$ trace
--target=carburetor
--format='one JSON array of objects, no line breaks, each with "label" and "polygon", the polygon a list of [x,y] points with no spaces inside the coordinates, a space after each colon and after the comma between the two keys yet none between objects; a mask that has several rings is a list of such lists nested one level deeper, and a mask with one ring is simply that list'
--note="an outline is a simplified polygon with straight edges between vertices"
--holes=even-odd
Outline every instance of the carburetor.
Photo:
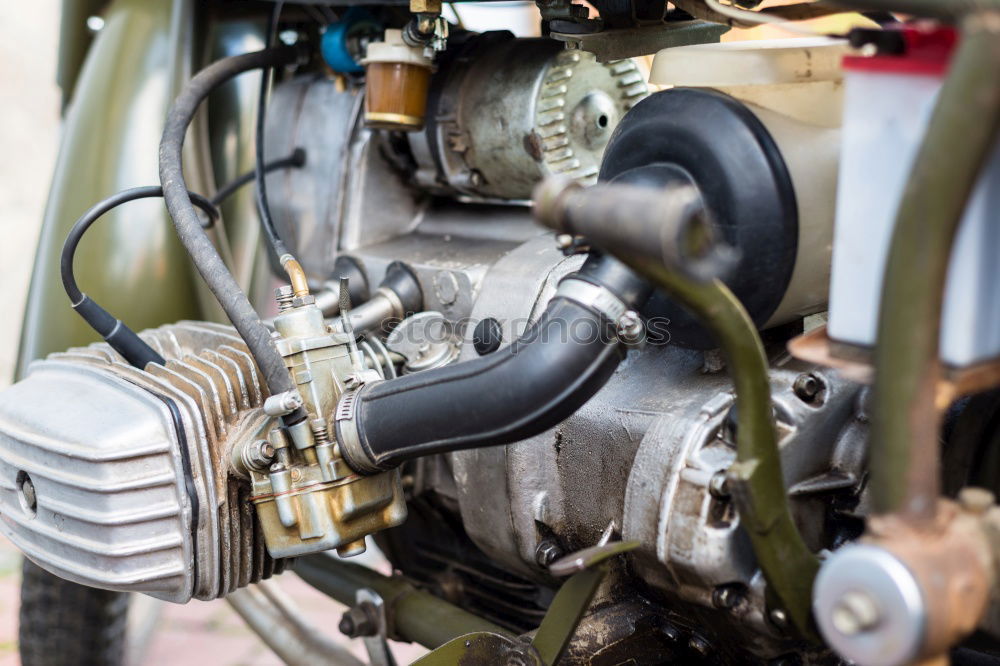
[{"label": "carburetor", "polygon": [[263,407],[268,416],[284,416],[302,407],[308,416],[285,430],[272,428],[266,440],[274,450],[275,462],[268,467],[257,463],[244,465],[252,483],[254,501],[269,551],[273,557],[291,557],[335,548],[344,557],[365,552],[365,535],[403,523],[407,515],[398,471],[360,477],[344,461],[329,427],[340,396],[380,377],[376,370],[368,368],[355,340],[350,321],[346,279],[341,284],[341,330],[327,325],[314,297],[303,290],[296,293],[291,286],[280,287],[276,294],[280,312],[274,319],[274,341],[298,388],[292,392],[271,396]]},{"label": "carburetor", "polygon": [[[345,391],[380,377],[359,351],[349,324],[347,302],[341,312],[346,328],[331,331],[309,292],[297,294],[281,288],[274,337],[298,387],[289,394],[269,395],[260,371],[234,328],[206,322],[181,322],[139,333],[166,361],[135,369],[105,343],[71,349],[32,364],[27,377],[0,395],[0,531],[38,565],[62,577],[91,587],[145,593],[172,602],[216,598],[282,571],[288,558],[335,548],[344,556],[362,552],[366,535],[401,523],[407,516],[398,471],[360,477],[347,467],[329,433],[335,406]],[[278,416],[301,409],[307,415],[289,428],[280,426]]]}]

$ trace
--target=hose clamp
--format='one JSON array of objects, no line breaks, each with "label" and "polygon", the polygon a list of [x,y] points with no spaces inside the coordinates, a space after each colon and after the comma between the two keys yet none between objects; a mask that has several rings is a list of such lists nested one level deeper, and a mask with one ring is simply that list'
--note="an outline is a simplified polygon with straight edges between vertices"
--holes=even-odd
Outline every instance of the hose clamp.
[{"label": "hose clamp", "polygon": [[614,324],[619,342],[628,345],[639,345],[645,338],[645,326],[640,316],[612,292],[607,288],[579,278],[570,277],[563,280],[559,285],[556,295],[573,301],[601,315]]},{"label": "hose clamp", "polygon": [[341,455],[350,467],[359,473],[369,475],[383,471],[372,463],[372,457],[362,444],[356,421],[357,398],[363,387],[357,389],[346,391],[339,400],[335,411],[335,432]]},{"label": "hose clamp", "polygon": [[608,289],[582,279],[570,277],[563,280],[558,287],[556,296],[567,298],[606,317],[609,321],[617,323],[629,310],[626,304]]}]

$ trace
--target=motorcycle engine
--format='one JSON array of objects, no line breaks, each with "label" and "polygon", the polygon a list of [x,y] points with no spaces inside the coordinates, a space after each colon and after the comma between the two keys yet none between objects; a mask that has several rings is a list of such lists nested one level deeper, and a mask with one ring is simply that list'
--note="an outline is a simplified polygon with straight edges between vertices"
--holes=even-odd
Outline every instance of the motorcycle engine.
[{"label": "motorcycle engine", "polygon": [[[506,627],[526,632],[538,623],[557,586],[546,567],[560,556],[613,536],[640,545],[587,622],[600,623],[607,644],[650,631],[704,658],[727,636],[761,659],[793,651],[782,609],[769,604],[751,546],[733,506],[724,472],[735,459],[734,393],[715,343],[681,309],[656,293],[640,307],[648,339],[632,346],[605,386],[571,416],[543,432],[511,444],[426,455],[393,470],[360,477],[346,463],[341,419],[351,419],[353,387],[488,357],[518,339],[585,260],[577,239],[546,234],[533,223],[529,203],[535,183],[555,173],[588,185],[601,181],[653,186],[682,182],[698,185],[740,259],[727,280],[764,332],[784,476],[795,522],[813,552],[858,536],[864,511],[867,390],[830,370],[791,358],[784,344],[825,307],[832,222],[816,172],[835,173],[837,156],[828,150],[837,129],[787,118],[727,91],[678,87],[648,95],[643,74],[632,60],[604,61],[551,40],[525,40],[499,32],[453,36],[431,79],[424,129],[414,133],[365,128],[361,89],[320,74],[300,75],[275,85],[268,113],[266,153],[280,156],[304,146],[310,158],[302,168],[268,175],[268,191],[277,227],[315,285],[349,278],[352,309],[333,288],[309,302],[286,292],[274,321],[275,339],[306,403],[338,415],[285,438],[273,434],[275,419],[295,406],[269,396],[241,339],[229,327],[188,321],[142,334],[168,361],[161,370],[133,370],[103,344],[37,361],[26,380],[0,395],[2,532],[41,565],[75,581],[105,588],[146,592],[173,601],[217,597],[280,570],[288,558],[330,549],[353,555],[371,532],[396,568],[449,600]],[[485,406],[522,386],[488,388],[474,399]]]}]

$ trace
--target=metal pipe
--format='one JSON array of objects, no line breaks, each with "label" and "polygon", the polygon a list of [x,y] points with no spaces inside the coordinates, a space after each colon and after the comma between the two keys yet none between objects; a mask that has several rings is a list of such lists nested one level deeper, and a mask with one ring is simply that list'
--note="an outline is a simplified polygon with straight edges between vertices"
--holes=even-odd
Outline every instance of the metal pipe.
[{"label": "metal pipe", "polygon": [[243,619],[275,653],[284,662],[292,666],[312,666],[316,664],[336,664],[340,666],[363,666],[363,662],[356,658],[346,649],[332,640],[322,631],[309,623],[273,580],[265,580],[255,585],[232,592],[225,599]]},{"label": "metal pipe", "polygon": [[[386,289],[380,288],[368,301],[351,309],[348,316],[351,327],[357,335],[381,329],[384,323],[392,321],[399,321],[405,313],[397,297]],[[333,324],[336,330],[343,332],[344,326],[342,320],[338,319]],[[340,311],[339,305],[335,308],[330,308],[336,313]]]},{"label": "metal pipe", "polygon": [[898,213],[883,285],[875,364],[871,486],[875,513],[899,512],[919,522],[933,519],[940,490],[939,437],[941,414],[951,399],[939,392],[943,372],[938,352],[944,287],[954,238],[981,169],[996,147],[1000,118],[1000,10],[967,17],[963,24],[963,35],[911,173]]},{"label": "metal pipe", "polygon": [[752,320],[740,302],[721,281],[701,285],[646,262],[625,261],[683,304],[710,330],[723,350],[736,393],[737,427],[737,462],[728,469],[727,483],[737,505],[741,524],[750,536],[757,561],[776,599],[794,626],[803,636],[812,637],[813,631],[810,609],[812,584],[819,567],[818,559],[805,544],[791,516],[784,484],[779,451],[773,419],[767,361],[760,337]]},{"label": "metal pipe", "polygon": [[671,184],[662,189],[620,184],[601,184],[586,188],[567,178],[556,177],[544,180],[534,191],[535,217],[548,226],[563,233],[582,235],[613,254],[638,252],[695,280],[704,282],[722,275],[733,263],[735,252],[721,242],[707,219],[701,194],[696,186],[688,184]]},{"label": "metal pipe", "polygon": [[294,295],[298,297],[308,296],[310,294],[306,274],[300,263],[290,254],[286,254],[280,257],[280,262],[289,279]]},{"label": "metal pipe", "polygon": [[415,642],[433,650],[459,636],[482,631],[511,635],[508,631],[492,623],[416,587],[400,578],[384,576],[366,567],[342,561],[331,554],[324,553],[297,559],[293,570],[308,583],[343,604],[353,607],[358,589],[368,588],[374,590],[384,600],[389,627],[389,636]]}]

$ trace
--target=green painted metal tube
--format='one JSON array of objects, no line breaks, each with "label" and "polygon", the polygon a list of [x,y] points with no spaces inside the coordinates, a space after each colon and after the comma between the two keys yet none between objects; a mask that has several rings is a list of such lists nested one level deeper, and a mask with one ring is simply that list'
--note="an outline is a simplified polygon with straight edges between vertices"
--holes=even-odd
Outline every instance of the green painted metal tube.
[{"label": "green painted metal tube", "polygon": [[751,538],[755,555],[777,605],[786,612],[793,626],[805,637],[814,637],[810,611],[812,582],[819,567],[819,560],[807,547],[792,519],[785,490],[773,417],[767,363],[762,343],[752,320],[740,302],[722,282],[697,283],[669,271],[657,264],[642,257],[619,257],[651,280],[692,312],[715,336],[725,355],[736,393],[737,425],[737,461],[728,471],[728,482],[739,511],[740,522]]},{"label": "green painted metal tube", "polygon": [[[158,184],[158,146],[164,115],[175,93],[175,83],[170,74],[178,49],[188,42],[175,33],[175,3],[143,0],[117,0],[105,11],[105,24],[92,45],[75,86],[75,94],[65,116],[62,143],[46,209],[24,318],[17,374],[22,375],[29,361],[55,351],[97,340],[97,335],[73,312],[62,289],[58,269],[61,246],[72,223],[97,200],[127,187]],[[76,270],[82,288],[137,330],[185,318],[198,318],[193,277],[186,254],[176,238],[162,202],[149,199],[113,212],[90,232],[80,245]]]},{"label": "green painted metal tube", "polygon": [[898,214],[884,279],[875,361],[875,374],[871,477],[874,508],[877,513],[900,512],[917,521],[932,519],[940,489],[939,443],[940,417],[947,404],[938,404],[937,390],[943,372],[939,358],[940,325],[945,282],[954,238],[981,169],[994,150],[1000,126],[1000,11],[966,17],[963,26],[963,35],[911,173]]},{"label": "green painted metal tube", "polygon": [[345,605],[354,606],[358,589],[371,588],[383,599],[390,622],[390,629],[401,638],[434,649],[460,636],[477,632],[486,632],[510,635],[506,630],[496,625],[416,587],[402,579],[382,575],[369,568],[340,560],[331,555],[321,554],[297,559],[293,571],[309,584]]}]

